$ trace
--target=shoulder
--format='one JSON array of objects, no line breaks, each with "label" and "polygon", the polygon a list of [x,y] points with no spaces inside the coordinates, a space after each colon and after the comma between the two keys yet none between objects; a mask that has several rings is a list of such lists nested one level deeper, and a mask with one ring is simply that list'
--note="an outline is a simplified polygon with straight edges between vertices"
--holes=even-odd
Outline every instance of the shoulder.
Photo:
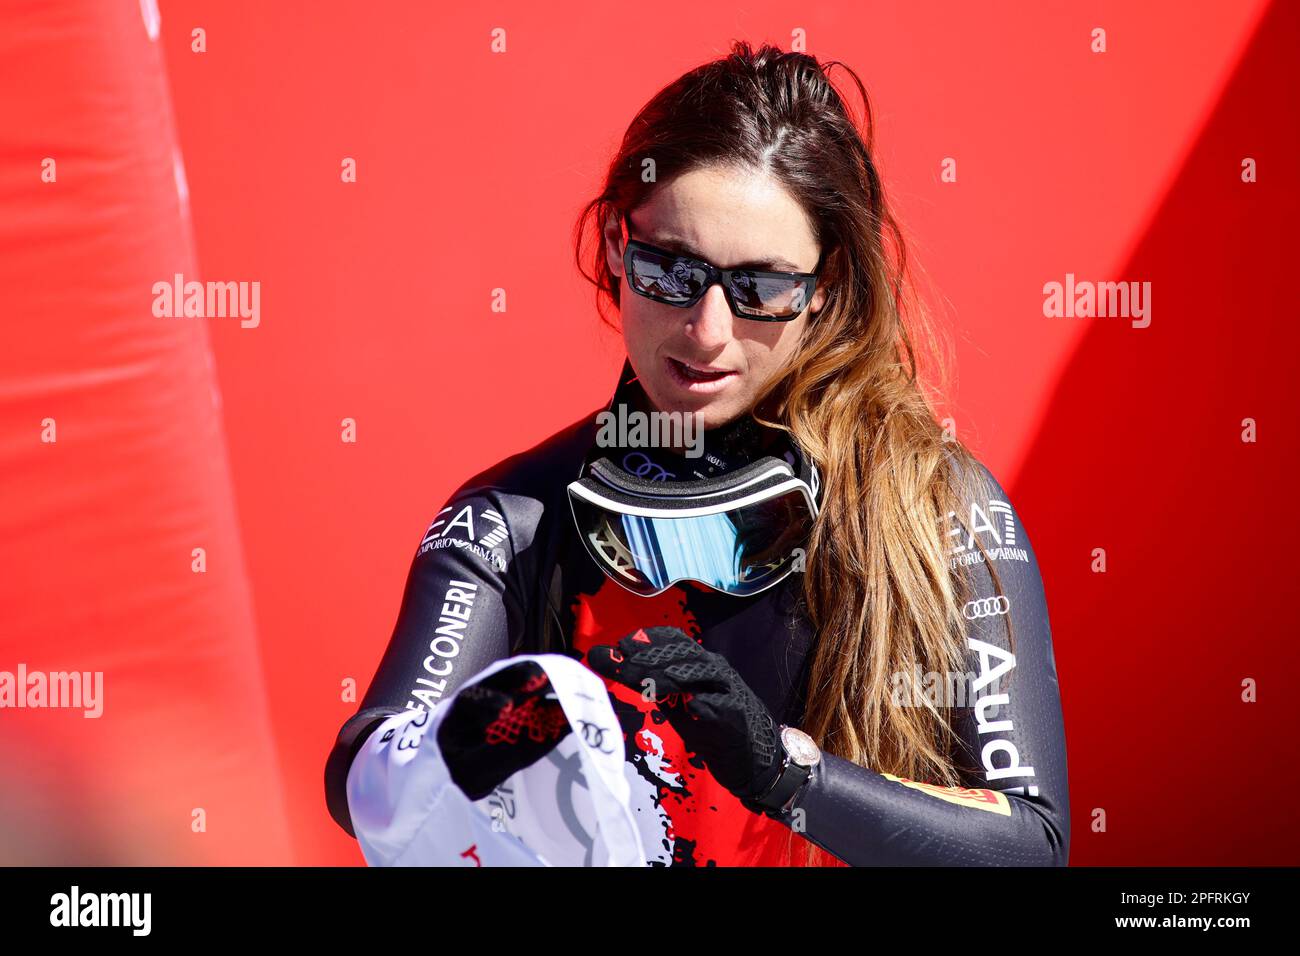
[{"label": "shoulder", "polygon": [[499,462],[465,480],[455,492],[456,496],[488,489],[543,498],[556,490],[561,490],[577,477],[585,456],[596,438],[597,431],[596,420],[598,412],[594,410],[526,449],[510,455]]},{"label": "shoulder", "polygon": [[1028,536],[1007,491],[991,469],[979,458],[968,451],[963,455],[950,455],[953,465],[953,487],[959,506],[957,512],[951,516],[960,527],[950,532],[960,545],[964,537],[964,546],[956,549],[973,548],[977,541],[987,548],[1014,547],[1018,543],[1028,548]]},{"label": "shoulder", "polygon": [[959,498],[966,501],[976,501],[994,498],[1006,499],[1006,492],[992,470],[981,459],[968,449],[963,448],[960,454],[956,452],[949,452],[948,457],[951,464],[954,488]]},{"label": "shoulder", "polygon": [[513,454],[463,481],[433,515],[416,551],[417,562],[453,548],[473,554],[502,573],[538,538],[547,516],[560,513],[566,486],[575,479],[596,435],[595,410],[525,450]]},{"label": "shoulder", "polygon": [[1043,585],[1038,560],[1021,516],[1002,482],[983,461],[968,453],[954,458],[963,463],[955,469],[954,480],[958,504],[947,525],[949,559],[952,570],[969,574],[976,602],[998,596],[1002,599],[999,606],[1005,613],[1006,597],[1023,607],[1041,608],[1044,602]]},{"label": "shoulder", "polygon": [[987,581],[990,572],[1017,577],[1038,578],[1038,562],[1022,519],[1003,484],[995,474],[982,460],[967,451],[964,455],[953,455],[954,466],[953,477],[955,496],[958,503],[946,527],[952,569],[970,568],[981,582]]}]

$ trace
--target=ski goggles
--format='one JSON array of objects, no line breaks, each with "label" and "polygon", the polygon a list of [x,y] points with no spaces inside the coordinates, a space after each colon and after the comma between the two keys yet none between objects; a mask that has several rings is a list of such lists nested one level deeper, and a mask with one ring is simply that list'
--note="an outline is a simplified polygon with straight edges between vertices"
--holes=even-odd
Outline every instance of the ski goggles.
[{"label": "ski goggles", "polygon": [[817,273],[776,272],[747,269],[720,269],[704,260],[662,249],[641,241],[627,238],[624,255],[625,277],[633,292],[655,301],[682,308],[693,306],[713,284],[721,283],[726,300],[734,316],[761,321],[791,321],[803,312],[810,302],[816,287]]},{"label": "ski goggles", "polygon": [[589,555],[614,582],[645,598],[656,595],[678,582],[692,580],[723,593],[746,597],[774,586],[796,569],[802,570],[804,550],[818,511],[816,468],[808,461],[809,475],[801,475],[785,459],[766,456],[718,478],[687,481],[647,481],[625,471],[604,457],[591,463],[582,477],[567,486],[576,528]]}]

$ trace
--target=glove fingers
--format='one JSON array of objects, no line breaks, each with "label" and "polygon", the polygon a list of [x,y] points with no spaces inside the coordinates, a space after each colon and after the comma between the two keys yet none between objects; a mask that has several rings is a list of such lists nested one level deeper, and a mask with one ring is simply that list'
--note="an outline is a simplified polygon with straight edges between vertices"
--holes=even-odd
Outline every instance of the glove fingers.
[{"label": "glove fingers", "polygon": [[596,645],[588,650],[587,663],[591,670],[603,677],[611,679],[640,693],[648,691],[655,697],[682,691],[678,683],[666,670],[662,663],[654,659],[644,659],[638,651],[631,654],[621,645]]},{"label": "glove fingers", "polygon": [[702,759],[716,780],[734,794],[744,797],[764,790],[771,782],[780,757],[775,719],[762,701],[722,655],[707,650],[677,628],[642,629],[622,638],[614,648],[593,649],[591,668],[637,690],[644,679],[654,681],[652,692],[656,697],[657,710],[677,732],[686,747]]},{"label": "glove fingers", "polygon": [[455,739],[464,739],[482,735],[483,728],[495,718],[511,701],[510,696],[476,685],[462,689],[452,702],[450,710],[440,727],[440,736],[444,734]]},{"label": "glove fingers", "polygon": [[683,694],[675,702],[675,706],[661,705],[659,709],[686,743],[695,736],[697,727],[715,725],[720,721],[731,721],[730,711],[734,705],[727,695],[714,692],[707,692],[703,694]]},{"label": "glove fingers", "polygon": [[728,665],[716,655],[707,651],[695,640],[676,627],[653,627],[634,632],[620,640],[620,647],[632,667],[644,667],[648,675],[662,682],[666,676],[672,683],[670,692],[693,692],[728,689]]},{"label": "glove fingers", "polygon": [[[537,718],[552,712],[562,715],[562,709],[556,700],[547,699],[545,695],[553,690],[543,671],[539,679],[535,676],[525,676],[527,690],[513,693],[496,689],[489,683],[494,674],[487,679],[461,689],[451,704],[451,709],[442,723],[439,734],[451,740],[464,741],[482,738],[490,727],[503,721],[522,721],[535,723]],[[515,686],[518,681],[512,678],[504,684],[508,687]]]},{"label": "glove fingers", "polygon": [[550,682],[549,677],[541,666],[534,661],[522,661],[487,676],[473,686],[497,691],[517,698],[544,694],[550,690]]},{"label": "glove fingers", "polygon": [[670,665],[665,672],[681,690],[694,694],[711,693],[728,693],[731,688],[729,679],[716,664],[706,659],[686,661]]},{"label": "glove fingers", "polygon": [[618,647],[611,645],[595,645],[588,650],[586,656],[586,664],[594,672],[603,677],[620,682],[623,681],[622,672],[625,660],[623,655]]},{"label": "glove fingers", "polygon": [[479,728],[464,728],[459,732],[444,736],[440,727],[439,739],[448,768],[454,781],[470,799],[481,799],[514,774],[540,760],[571,732],[571,726],[558,702],[531,699],[518,707],[510,707]]}]

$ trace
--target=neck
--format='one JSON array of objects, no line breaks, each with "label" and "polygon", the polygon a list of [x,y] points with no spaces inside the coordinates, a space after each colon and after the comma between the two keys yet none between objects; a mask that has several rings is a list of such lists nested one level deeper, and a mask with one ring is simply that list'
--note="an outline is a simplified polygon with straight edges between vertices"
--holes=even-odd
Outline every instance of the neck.
[{"label": "neck", "polygon": [[[646,458],[662,463],[678,480],[711,477],[747,463],[764,454],[780,455],[784,433],[777,429],[760,426],[748,412],[726,423],[699,433],[694,430],[695,422],[683,420],[681,429],[661,429],[661,440],[666,431],[673,443],[649,447],[622,448],[617,458],[621,459],[634,452],[642,453]],[[625,362],[618,386],[607,410],[615,416],[635,411],[649,415],[656,411],[637,380],[629,362]],[[687,455],[688,451],[694,453],[702,448],[702,454]]]}]

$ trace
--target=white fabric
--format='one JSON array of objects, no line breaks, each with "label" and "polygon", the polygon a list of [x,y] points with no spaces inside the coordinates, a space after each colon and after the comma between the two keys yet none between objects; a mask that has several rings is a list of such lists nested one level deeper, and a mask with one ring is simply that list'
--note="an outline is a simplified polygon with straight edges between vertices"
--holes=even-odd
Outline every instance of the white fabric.
[{"label": "white fabric", "polygon": [[437,731],[455,696],[439,702],[432,711],[412,710],[388,719],[372,732],[354,759],[347,778],[347,795],[354,829],[366,861],[373,866],[645,866],[647,862],[625,771],[623,737],[601,678],[574,659],[558,654],[522,655],[497,661],[466,681],[461,689],[521,660],[533,660],[544,669],[573,730],[543,758],[509,778],[488,797],[472,802],[452,781],[437,741]]}]

